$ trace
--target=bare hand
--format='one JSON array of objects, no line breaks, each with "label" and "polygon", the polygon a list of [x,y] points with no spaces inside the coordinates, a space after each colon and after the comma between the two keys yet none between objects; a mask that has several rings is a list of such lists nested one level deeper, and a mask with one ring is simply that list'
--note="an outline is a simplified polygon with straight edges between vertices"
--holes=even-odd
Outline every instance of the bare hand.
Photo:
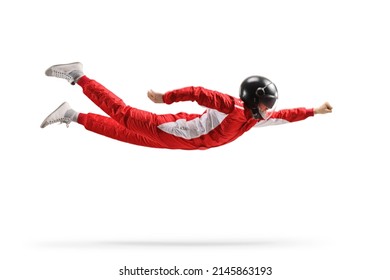
[{"label": "bare hand", "polygon": [[325,102],[325,103],[318,107],[314,109],[314,113],[317,114],[324,114],[331,113],[333,108],[328,102]]},{"label": "bare hand", "polygon": [[154,102],[155,103],[164,103],[163,98],[163,94],[155,92],[156,91],[151,90],[150,89],[147,93],[148,98]]}]

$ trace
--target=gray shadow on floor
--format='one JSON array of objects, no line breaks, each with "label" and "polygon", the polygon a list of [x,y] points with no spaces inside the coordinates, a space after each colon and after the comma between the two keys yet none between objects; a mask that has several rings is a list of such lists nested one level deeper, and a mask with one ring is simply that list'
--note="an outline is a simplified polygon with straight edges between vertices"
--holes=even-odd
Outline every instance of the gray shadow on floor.
[{"label": "gray shadow on floor", "polygon": [[171,240],[97,240],[93,241],[81,240],[76,240],[50,241],[37,243],[38,247],[55,248],[71,248],[86,249],[90,248],[92,249],[97,248],[101,249],[108,248],[106,249],[121,248],[161,248],[168,247],[172,248],[191,247],[195,248],[202,247],[216,247],[214,248],[222,247],[264,247],[275,248],[279,247],[283,248],[290,247],[312,247],[318,243],[311,240],[283,239],[250,239],[248,240],[181,240],[177,241]]}]

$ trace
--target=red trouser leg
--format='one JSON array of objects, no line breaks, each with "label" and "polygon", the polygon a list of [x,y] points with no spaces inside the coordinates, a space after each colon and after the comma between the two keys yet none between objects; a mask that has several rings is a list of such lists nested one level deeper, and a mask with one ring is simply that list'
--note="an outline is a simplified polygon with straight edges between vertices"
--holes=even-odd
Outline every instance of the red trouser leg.
[{"label": "red trouser leg", "polygon": [[137,145],[149,147],[162,148],[167,148],[159,143],[159,142],[133,132],[132,130],[128,129],[121,125],[111,118],[91,113],[87,114],[80,113],[78,119],[78,123],[82,124],[87,130],[91,131],[104,136],[121,141]]},{"label": "red trouser leg", "polygon": [[85,95],[106,113],[118,123],[138,135],[142,135],[152,139],[158,137],[159,132],[157,126],[159,125],[158,120],[158,115],[132,107],[127,105],[117,96],[102,85],[94,80],[92,80],[85,76],[81,77],[78,82],[78,83],[82,88]]}]

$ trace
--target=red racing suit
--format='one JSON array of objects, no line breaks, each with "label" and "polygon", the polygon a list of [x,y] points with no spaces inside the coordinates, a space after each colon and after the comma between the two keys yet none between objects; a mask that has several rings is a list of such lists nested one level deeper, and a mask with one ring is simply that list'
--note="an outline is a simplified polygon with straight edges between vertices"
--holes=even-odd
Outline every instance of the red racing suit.
[{"label": "red racing suit", "polygon": [[117,96],[96,81],[84,76],[77,81],[86,96],[105,112],[109,117],[99,115],[91,113],[86,114],[80,113],[77,121],[88,130],[121,141],[137,145],[156,148],[179,149],[190,150],[214,148],[232,142],[253,127],[279,124],[303,120],[314,115],[314,109],[298,108],[275,111],[267,121],[253,119],[249,109],[245,108],[243,102],[238,98],[222,93],[200,87],[187,87],[167,92],[163,96],[164,103],[169,104],[182,101],[194,101],[207,109],[201,114],[191,114],[182,112],[175,114],[157,114],[141,110],[127,105]]}]

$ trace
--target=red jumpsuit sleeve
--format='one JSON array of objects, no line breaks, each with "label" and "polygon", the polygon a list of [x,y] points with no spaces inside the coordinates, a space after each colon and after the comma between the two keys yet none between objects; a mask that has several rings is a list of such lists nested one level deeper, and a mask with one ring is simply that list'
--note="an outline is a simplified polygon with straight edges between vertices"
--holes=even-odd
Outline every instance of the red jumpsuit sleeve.
[{"label": "red jumpsuit sleeve", "polygon": [[311,116],[314,116],[314,109],[312,108],[309,109],[305,108],[295,108],[293,109],[285,109],[278,111],[274,112],[271,117],[273,119],[281,119],[285,120],[289,122],[294,122],[303,120]]},{"label": "red jumpsuit sleeve", "polygon": [[284,124],[292,122],[300,121],[312,116],[314,116],[314,110],[313,108],[309,109],[305,108],[296,108],[292,109],[284,109],[279,111],[275,111],[268,120],[261,120],[254,126],[257,127],[261,127],[273,125],[277,125]]},{"label": "red jumpsuit sleeve", "polygon": [[200,105],[208,108],[217,110],[223,113],[229,113],[233,111],[235,102],[233,97],[216,91],[206,89],[202,87],[186,87],[184,88],[178,89],[167,92],[163,95],[163,101],[167,104],[171,104],[175,102],[188,101],[195,101]]}]

